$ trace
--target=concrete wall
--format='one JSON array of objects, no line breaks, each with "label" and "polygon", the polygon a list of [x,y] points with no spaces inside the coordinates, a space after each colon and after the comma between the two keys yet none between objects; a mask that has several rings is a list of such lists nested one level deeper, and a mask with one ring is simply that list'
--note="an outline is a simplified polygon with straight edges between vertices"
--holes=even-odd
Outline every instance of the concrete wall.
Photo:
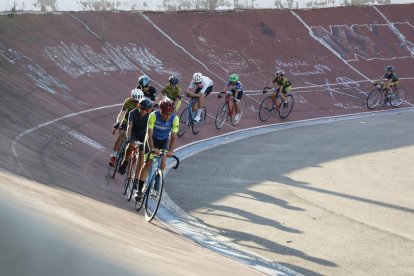
[{"label": "concrete wall", "polygon": [[377,0],[373,1],[365,0],[0,0],[0,12],[8,13],[19,12],[43,12],[66,11],[101,11],[118,10],[129,11],[133,10],[142,11],[176,11],[199,10],[221,11],[239,9],[298,9],[321,8],[340,6],[359,5],[372,5],[395,4],[414,3],[414,0]]}]

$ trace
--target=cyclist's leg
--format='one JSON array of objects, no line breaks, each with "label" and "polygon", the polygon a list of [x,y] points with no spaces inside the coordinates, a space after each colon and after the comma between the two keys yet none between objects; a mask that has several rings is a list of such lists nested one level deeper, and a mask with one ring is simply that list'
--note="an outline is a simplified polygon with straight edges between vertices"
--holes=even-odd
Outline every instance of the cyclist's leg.
[{"label": "cyclist's leg", "polygon": [[122,124],[119,128],[119,133],[114,145],[114,152],[118,152],[119,149],[121,145],[123,140],[125,137],[127,125],[126,124]]},{"label": "cyclist's leg", "polygon": [[119,167],[118,172],[122,175],[124,175],[126,171],[134,146],[129,143],[128,144],[126,147],[126,149],[122,158],[122,160]]},{"label": "cyclist's leg", "polygon": [[177,113],[180,107],[182,102],[181,99],[178,98],[175,100],[176,104],[175,112]]},{"label": "cyclist's leg", "polygon": [[240,113],[240,102],[242,98],[243,95],[243,91],[239,91],[236,99],[239,101],[236,101],[235,106],[235,112],[234,112],[236,115]]}]

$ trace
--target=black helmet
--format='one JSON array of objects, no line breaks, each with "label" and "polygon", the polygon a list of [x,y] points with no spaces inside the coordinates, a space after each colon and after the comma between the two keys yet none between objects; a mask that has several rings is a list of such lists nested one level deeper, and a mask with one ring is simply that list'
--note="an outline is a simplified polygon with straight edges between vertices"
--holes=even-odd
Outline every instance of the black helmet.
[{"label": "black helmet", "polygon": [[388,65],[387,67],[386,65],[385,71],[393,72],[394,70],[395,69],[393,65]]},{"label": "black helmet", "polygon": [[141,87],[141,88],[149,85],[151,80],[147,75],[141,75],[143,76],[139,77],[138,82]]},{"label": "black helmet", "polygon": [[170,76],[169,79],[169,83],[172,85],[177,85],[179,82],[179,78],[175,76]]},{"label": "black helmet", "polygon": [[145,109],[149,110],[153,108],[153,104],[152,101],[146,98],[144,98],[139,101],[139,108]]}]

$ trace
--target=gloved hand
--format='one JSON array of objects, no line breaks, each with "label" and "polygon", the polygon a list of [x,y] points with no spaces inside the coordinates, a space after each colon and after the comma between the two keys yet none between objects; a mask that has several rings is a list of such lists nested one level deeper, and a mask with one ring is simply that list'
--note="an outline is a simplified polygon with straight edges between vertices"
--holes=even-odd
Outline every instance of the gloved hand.
[{"label": "gloved hand", "polygon": [[120,125],[120,123],[118,122],[114,124],[113,127],[115,129],[119,129]]}]

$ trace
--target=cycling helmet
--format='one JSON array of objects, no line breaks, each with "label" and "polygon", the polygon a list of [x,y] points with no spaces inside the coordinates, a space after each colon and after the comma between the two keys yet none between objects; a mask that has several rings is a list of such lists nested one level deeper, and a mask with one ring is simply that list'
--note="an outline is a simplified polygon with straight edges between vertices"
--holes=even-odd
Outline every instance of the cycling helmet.
[{"label": "cycling helmet", "polygon": [[169,98],[167,97],[165,97],[160,101],[159,106],[161,110],[161,113],[165,114],[166,113],[172,113],[175,109],[175,102]]},{"label": "cycling helmet", "polygon": [[198,72],[196,73],[194,73],[193,78],[194,82],[198,83],[202,82],[202,74]]},{"label": "cycling helmet", "polygon": [[152,101],[146,98],[142,98],[139,102],[139,106],[137,107],[144,109],[150,110],[153,108],[153,104]]},{"label": "cycling helmet", "polygon": [[239,76],[236,74],[231,74],[229,77],[229,81],[232,82],[237,82],[239,80]]},{"label": "cycling helmet", "polygon": [[151,80],[147,75],[143,75],[139,77],[138,82],[141,87],[144,87],[149,85]]},{"label": "cycling helmet", "polygon": [[135,101],[137,101],[141,100],[144,96],[144,94],[141,89],[136,88],[131,91],[131,99]]},{"label": "cycling helmet", "polygon": [[169,79],[169,83],[172,85],[177,85],[179,82],[179,78],[175,76],[170,76]]},{"label": "cycling helmet", "polygon": [[277,70],[276,72],[276,76],[280,76],[280,77],[284,76],[284,71],[282,70]]},{"label": "cycling helmet", "polygon": [[385,71],[393,72],[394,70],[395,69],[393,65],[388,65],[387,67],[386,65]]}]

